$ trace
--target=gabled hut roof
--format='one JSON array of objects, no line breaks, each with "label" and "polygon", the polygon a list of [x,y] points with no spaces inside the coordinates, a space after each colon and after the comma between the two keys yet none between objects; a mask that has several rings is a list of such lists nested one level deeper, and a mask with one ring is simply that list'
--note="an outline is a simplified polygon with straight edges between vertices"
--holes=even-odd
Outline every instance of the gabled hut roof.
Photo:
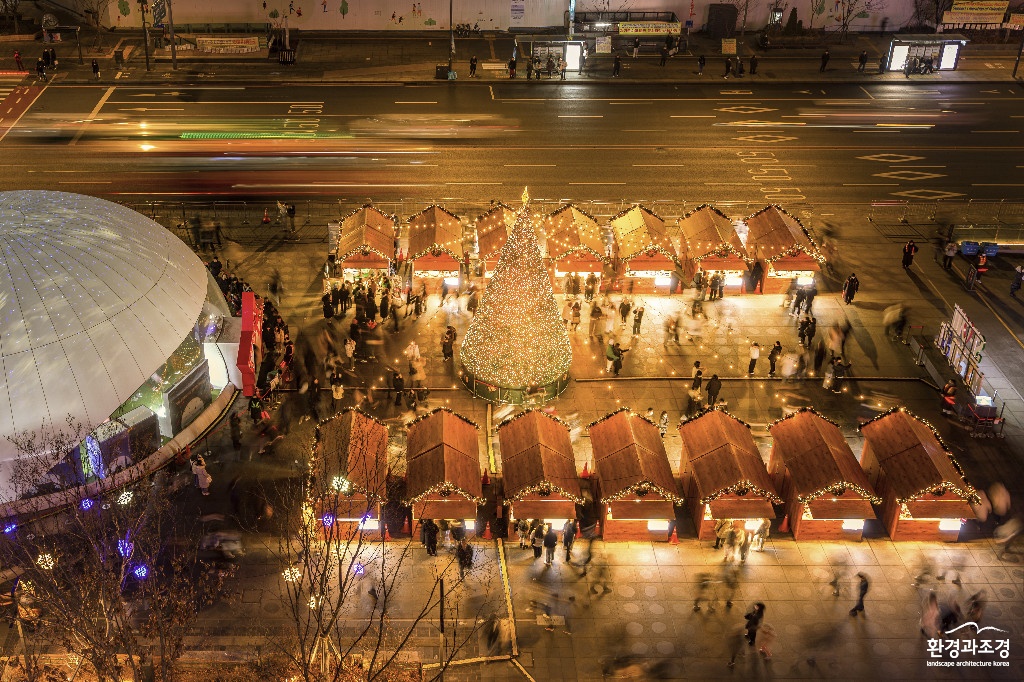
[{"label": "gabled hut roof", "polygon": [[504,203],[498,202],[486,212],[477,218],[476,225],[479,255],[483,259],[496,257],[506,242],[509,232],[516,221],[517,211]]},{"label": "gabled hut roof", "polygon": [[642,416],[623,408],[590,425],[589,429],[595,460],[595,474],[600,481],[602,502],[607,502],[647,489],[653,489],[667,499],[677,503],[682,501],[678,495],[676,482],[668,460],[658,426]]},{"label": "gabled hut roof", "polygon": [[679,432],[682,442],[683,463],[688,462],[692,468],[703,503],[708,503],[727,493],[747,490],[764,497],[774,503],[780,503],[749,427],[743,422],[722,410],[712,409],[680,425]]},{"label": "gabled hut roof", "polygon": [[394,242],[396,233],[395,228],[396,218],[383,213],[368,203],[342,219],[337,256],[341,261],[361,251],[372,252],[391,262],[395,259],[395,251]]},{"label": "gabled hut roof", "polygon": [[411,505],[428,495],[446,495],[457,494],[477,504],[483,504],[478,435],[478,427],[472,422],[458,414],[444,408],[438,408],[409,424],[407,438],[407,471],[406,486],[407,504]]},{"label": "gabled hut roof", "polygon": [[554,491],[578,504],[584,504],[568,427],[566,424],[542,411],[530,409],[501,423],[497,429],[501,455],[505,497],[510,501],[514,502],[531,493]]},{"label": "gabled hut roof", "polygon": [[821,257],[816,246],[799,220],[777,205],[769,205],[743,220],[748,230],[745,243],[746,251],[749,257],[770,262],[801,251],[817,259]]},{"label": "gabled hut roof", "polygon": [[642,205],[635,205],[613,217],[610,222],[618,245],[618,257],[626,262],[639,255],[659,252],[678,263],[678,257],[665,228],[664,220]]},{"label": "gabled hut roof", "polygon": [[414,259],[433,252],[445,252],[461,262],[464,254],[463,243],[463,228],[460,218],[439,206],[431,205],[409,219],[409,258]]},{"label": "gabled hut roof", "polygon": [[775,451],[789,471],[797,496],[798,501],[805,504],[822,495],[837,492],[842,489],[851,489],[874,504],[881,504],[881,499],[875,493],[856,457],[837,425],[808,407],[788,416],[769,427]]},{"label": "gabled hut roof", "polygon": [[711,205],[703,204],[681,218],[680,224],[688,258],[697,262],[711,255],[732,255],[746,261],[747,254],[733,223],[726,215]]},{"label": "gabled hut roof", "polygon": [[384,423],[355,408],[346,408],[341,413],[318,424],[314,433],[313,449],[315,460],[313,469],[320,481],[320,490],[347,492],[339,487],[345,480],[351,485],[351,489],[377,501],[386,501],[388,429]]},{"label": "gabled hut roof", "polygon": [[593,216],[572,204],[562,207],[548,215],[544,221],[548,257],[558,259],[572,253],[588,253],[605,262],[605,244],[600,226]]},{"label": "gabled hut roof", "polygon": [[880,415],[860,427],[872,454],[878,462],[887,483],[897,495],[897,502],[904,503],[940,488],[954,492],[966,501],[978,501],[977,491],[964,480],[962,471],[933,428],[901,407]]}]

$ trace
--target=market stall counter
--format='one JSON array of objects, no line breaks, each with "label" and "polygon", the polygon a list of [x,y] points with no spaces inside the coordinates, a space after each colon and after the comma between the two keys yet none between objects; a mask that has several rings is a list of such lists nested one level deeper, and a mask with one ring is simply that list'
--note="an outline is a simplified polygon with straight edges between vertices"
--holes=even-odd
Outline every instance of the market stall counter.
[{"label": "market stall counter", "polygon": [[346,408],[336,415],[319,423],[315,430],[310,462],[311,479],[310,494],[315,522],[321,535],[345,539],[354,537],[359,531],[376,533],[385,530],[380,526],[381,506],[386,500],[388,468],[386,455],[388,440],[388,429],[384,423],[355,408]]},{"label": "market stall counter", "polygon": [[581,282],[592,273],[600,280],[606,267],[610,262],[604,238],[596,219],[588,213],[571,204],[562,207],[548,215],[543,222],[547,255],[551,262],[552,282],[555,290],[570,295],[579,296],[583,294]]},{"label": "market stall counter", "polygon": [[683,242],[683,273],[686,281],[695,281],[698,272],[704,272],[704,277],[708,282],[715,274],[724,279],[722,287],[726,293],[745,293],[749,260],[742,242],[732,220],[713,206],[704,204],[683,216],[679,221]]},{"label": "market stall counter", "polygon": [[[752,293],[756,288],[762,293],[782,293],[788,290],[791,282],[796,279],[798,286],[807,287],[813,285],[816,274],[824,263],[824,258],[800,221],[777,205],[770,205],[744,219],[741,230],[745,229],[745,251],[754,264],[752,271],[761,273],[759,282],[750,281],[748,289]],[[755,267],[760,262],[760,268]]]},{"label": "market stall counter", "polygon": [[876,519],[872,505],[881,503],[838,425],[809,408],[804,408],[774,423],[769,428],[773,440],[769,468],[777,490],[781,492],[792,533],[795,540],[861,540],[865,521]]},{"label": "market stall counter", "polygon": [[773,505],[781,503],[747,424],[721,409],[711,409],[679,425],[679,433],[682,444],[681,462],[684,494],[700,540],[714,540],[716,520],[741,521],[747,530],[755,532],[764,520],[776,518]]},{"label": "market stall counter", "polygon": [[976,518],[971,505],[980,503],[978,493],[965,479],[962,470],[932,426],[901,408],[893,408],[859,427],[865,439],[861,463],[882,501],[881,519],[893,541],[958,541],[963,520]]},{"label": "market stall counter", "polygon": [[483,504],[481,473],[477,425],[447,408],[437,408],[408,424],[407,445],[406,505],[411,508],[414,518],[419,520],[428,519],[455,521],[464,521],[467,530],[474,530],[478,504]]},{"label": "market stall counter", "polygon": [[600,502],[604,508],[603,540],[665,541],[669,539],[670,523],[676,521],[675,506],[682,502],[658,426],[640,415],[623,408],[588,426],[594,454],[594,471]]},{"label": "market stall counter", "polygon": [[505,498],[511,507],[510,516],[514,519],[540,519],[559,529],[567,519],[577,518],[577,506],[584,503],[568,427],[565,423],[541,410],[530,409],[509,418],[497,426]]},{"label": "market stall counter", "polygon": [[624,293],[655,293],[672,294],[678,285],[680,265],[676,251],[665,228],[664,220],[643,206],[635,205],[613,217],[610,221],[615,238],[616,256],[625,266],[624,276],[625,280],[622,289]]}]

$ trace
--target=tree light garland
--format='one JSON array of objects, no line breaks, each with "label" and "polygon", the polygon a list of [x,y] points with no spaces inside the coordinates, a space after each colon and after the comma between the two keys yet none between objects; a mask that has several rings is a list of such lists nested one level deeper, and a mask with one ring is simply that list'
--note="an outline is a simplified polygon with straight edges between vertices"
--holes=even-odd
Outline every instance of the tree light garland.
[{"label": "tree light garland", "polygon": [[707,496],[700,499],[700,504],[709,504],[723,496],[729,494],[735,494],[743,497],[749,493],[753,493],[757,496],[764,497],[773,504],[781,504],[783,501],[775,494],[759,487],[751,481],[745,479],[714,492]]},{"label": "tree light garland", "polygon": [[430,496],[436,495],[443,498],[447,498],[454,495],[458,495],[469,501],[479,506],[485,504],[486,500],[483,498],[475,496],[470,493],[447,481],[443,481],[434,485],[415,497],[407,499],[403,504],[412,507],[422,500]]},{"label": "tree light garland", "polygon": [[572,363],[572,349],[554,297],[549,274],[544,264],[529,213],[529,196],[524,190],[524,203],[501,251],[496,268],[468,330],[460,353],[465,370],[475,378],[502,388],[525,389],[550,385],[569,371]]}]

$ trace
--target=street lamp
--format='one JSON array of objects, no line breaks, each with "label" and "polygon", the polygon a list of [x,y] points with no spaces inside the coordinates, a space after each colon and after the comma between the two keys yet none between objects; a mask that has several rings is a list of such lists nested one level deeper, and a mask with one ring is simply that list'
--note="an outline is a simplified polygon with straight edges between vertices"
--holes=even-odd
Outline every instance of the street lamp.
[{"label": "street lamp", "polygon": [[142,26],[144,34],[144,48],[146,64],[146,70],[151,71],[149,48],[149,40],[148,29],[146,21],[146,14],[149,8],[147,0],[138,0],[142,19]]},{"label": "street lamp", "polygon": [[449,0],[449,19],[450,43],[448,70],[449,78],[451,78],[451,74],[453,67],[455,48],[454,37],[453,14],[453,0]]}]

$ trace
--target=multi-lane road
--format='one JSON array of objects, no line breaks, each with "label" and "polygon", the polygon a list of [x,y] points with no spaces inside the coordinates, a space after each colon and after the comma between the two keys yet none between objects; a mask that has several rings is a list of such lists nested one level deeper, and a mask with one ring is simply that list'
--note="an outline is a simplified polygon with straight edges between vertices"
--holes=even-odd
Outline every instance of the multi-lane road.
[{"label": "multi-lane road", "polygon": [[47,86],[11,128],[0,129],[0,190],[41,188],[62,189],[127,200],[153,196],[290,197],[455,198],[478,200],[517,195],[525,183],[536,196],[582,200],[612,199],[855,204],[874,199],[1001,199],[1021,195],[1024,184],[1024,89],[1014,84],[875,84],[775,85],[712,79],[696,85],[518,83],[439,85],[373,85]]}]

